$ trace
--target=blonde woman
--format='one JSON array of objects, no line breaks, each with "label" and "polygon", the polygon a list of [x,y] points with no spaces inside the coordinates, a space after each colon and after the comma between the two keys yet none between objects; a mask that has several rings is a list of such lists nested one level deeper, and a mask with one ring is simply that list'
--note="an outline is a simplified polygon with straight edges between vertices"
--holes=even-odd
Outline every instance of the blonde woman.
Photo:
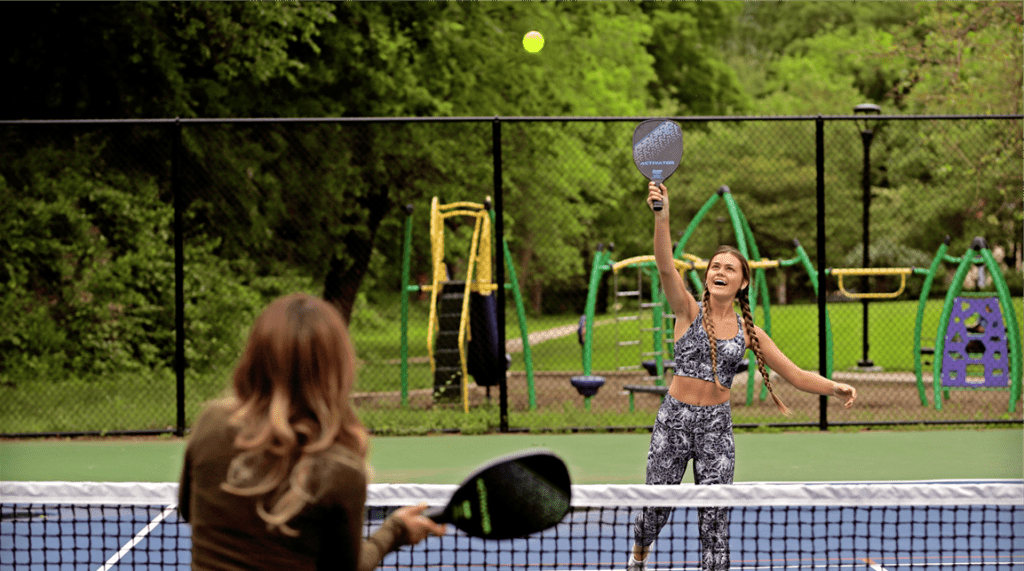
[{"label": "blonde woman", "polygon": [[402,545],[418,543],[429,534],[442,535],[446,529],[421,515],[426,506],[399,508],[368,541],[362,540],[367,481],[366,456],[369,438],[349,401],[355,377],[355,356],[343,318],[330,304],[306,294],[293,294],[274,300],[256,320],[233,376],[233,397],[209,404],[197,420],[187,445],[180,485],[179,511],[192,527],[192,569],[372,570],[385,555]]},{"label": "blonde woman", "polygon": [[[762,329],[754,325],[748,298],[750,270],[746,259],[737,249],[721,246],[710,259],[704,278],[704,295],[699,303],[686,288],[682,277],[674,266],[669,225],[669,199],[666,186],[650,182],[647,202],[662,200],[662,210],[655,212],[654,253],[667,300],[675,316],[674,376],[664,401],[658,412],[647,458],[646,483],[650,485],[672,485],[681,483],[688,463],[693,460],[695,484],[732,484],[736,458],[729,395],[733,377],[746,350],[751,349],[755,353],[758,369],[778,408],[785,413],[790,413],[770,385],[765,366],[770,367],[796,388],[805,392],[842,398],[847,408],[856,400],[856,390],[847,384],[837,383],[798,367],[784,355]],[[730,566],[728,526],[728,508],[698,508],[702,566],[705,571],[727,570]],[[627,571],[644,571],[651,546],[670,515],[671,508],[652,508],[643,509],[634,523],[634,545],[627,564]],[[733,307],[738,303],[742,317]]]}]

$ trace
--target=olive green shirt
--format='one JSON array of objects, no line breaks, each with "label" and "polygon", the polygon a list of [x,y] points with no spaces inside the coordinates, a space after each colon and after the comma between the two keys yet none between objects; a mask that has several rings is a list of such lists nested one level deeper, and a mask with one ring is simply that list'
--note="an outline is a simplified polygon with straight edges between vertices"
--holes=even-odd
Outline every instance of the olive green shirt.
[{"label": "olive green shirt", "polygon": [[209,406],[197,419],[187,445],[179,491],[179,509],[181,516],[192,525],[192,570],[340,570],[369,571],[375,568],[386,554],[408,543],[406,529],[396,520],[390,517],[367,541],[363,540],[364,513],[367,490],[365,462],[343,446],[335,445],[329,459],[324,454],[315,462],[313,500],[287,525],[300,533],[297,537],[289,537],[269,529],[256,512],[258,498],[237,496],[221,489],[231,460],[238,451],[233,444],[238,429],[227,424],[231,410],[225,403],[216,403]]}]

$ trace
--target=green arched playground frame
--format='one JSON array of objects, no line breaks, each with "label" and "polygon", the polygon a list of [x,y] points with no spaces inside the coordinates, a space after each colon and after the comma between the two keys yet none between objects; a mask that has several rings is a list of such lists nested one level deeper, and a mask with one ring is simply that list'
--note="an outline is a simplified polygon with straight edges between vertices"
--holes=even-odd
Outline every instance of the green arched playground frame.
[{"label": "green arched playground frame", "polygon": [[[1020,328],[1005,279],[999,266],[983,239],[975,238],[970,249],[961,258],[946,254],[951,239],[947,236],[938,250],[929,268],[876,268],[826,269],[825,273],[838,277],[840,289],[850,297],[893,299],[903,292],[908,275],[925,275],[920,295],[914,333],[914,368],[921,404],[928,407],[926,385],[923,378],[923,353],[932,355],[932,386],[935,408],[941,410],[944,395],[948,399],[950,390],[1010,390],[1008,410],[1013,413],[1022,392],[1022,353]],[[959,296],[997,298],[1006,327],[1009,383],[1007,387],[951,387],[943,385],[942,368],[945,340],[954,303]],[[685,253],[686,244],[709,211],[719,202],[725,202],[738,248],[750,261],[752,277],[750,303],[753,312],[760,302],[763,306],[763,330],[771,335],[771,317],[766,274],[766,268],[800,266],[806,271],[814,288],[814,294],[818,295],[818,273],[799,241],[794,239],[796,257],[785,260],[762,260],[751,229],[728,187],[722,186],[701,206],[672,252],[677,265],[686,274],[698,295],[704,290],[697,272],[702,266],[701,258]],[[671,344],[673,327],[666,325],[670,310],[659,285],[658,271],[653,256],[640,256],[614,262],[612,249],[599,245],[593,259],[583,324],[594,324],[598,291],[603,273],[635,267],[651,280],[652,337],[651,342],[656,370],[654,385],[663,388],[666,337]],[[924,313],[934,280],[943,262],[958,265],[946,295],[933,348],[922,348]],[[897,292],[851,294],[843,288],[843,276],[900,275],[902,284]],[[996,292],[963,292],[963,283],[971,265],[984,266],[991,277]],[[601,379],[592,375],[593,345],[593,327],[587,326],[583,332],[582,365],[583,377],[574,377],[574,381],[591,379],[600,387]],[[826,366],[825,377],[832,378],[834,358],[831,321],[826,307]],[[747,383],[746,405],[753,403],[754,383]],[[763,384],[759,397],[763,401],[768,395]],[[630,408],[634,405],[631,391]],[[590,397],[585,396],[588,409]]]}]

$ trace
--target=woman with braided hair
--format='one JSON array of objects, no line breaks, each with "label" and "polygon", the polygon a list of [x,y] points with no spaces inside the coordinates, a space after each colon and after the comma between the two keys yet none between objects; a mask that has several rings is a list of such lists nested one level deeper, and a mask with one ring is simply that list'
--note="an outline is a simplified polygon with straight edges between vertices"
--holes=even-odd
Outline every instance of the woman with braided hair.
[{"label": "woman with braided hair", "polygon": [[[688,463],[692,459],[695,484],[732,484],[735,464],[735,450],[730,409],[729,391],[739,363],[748,348],[755,353],[758,369],[777,407],[788,416],[789,411],[775,393],[766,373],[766,366],[773,369],[797,389],[814,394],[835,396],[844,399],[847,408],[856,400],[856,390],[849,385],[832,381],[812,372],[801,369],[785,356],[763,330],[753,323],[748,296],[750,273],[748,261],[737,249],[721,246],[710,259],[704,278],[704,293],[699,303],[687,289],[681,275],[675,268],[671,245],[667,187],[650,182],[647,202],[662,200],[662,209],[655,212],[654,254],[667,300],[675,316],[674,376],[664,401],[658,412],[647,458],[646,485],[675,485],[681,483]],[[709,571],[728,570],[730,563],[727,508],[698,508],[698,525],[701,547],[702,570]],[[670,516],[671,507],[649,507],[638,514],[634,526],[634,544],[627,565],[627,571],[645,571],[651,545]],[[739,304],[742,317],[734,311],[734,302]]]}]

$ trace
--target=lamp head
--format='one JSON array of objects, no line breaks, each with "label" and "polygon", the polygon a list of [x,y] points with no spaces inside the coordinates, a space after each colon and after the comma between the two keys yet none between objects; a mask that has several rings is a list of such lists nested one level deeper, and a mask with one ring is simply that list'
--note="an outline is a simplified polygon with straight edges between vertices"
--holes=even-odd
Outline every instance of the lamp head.
[{"label": "lamp head", "polygon": [[864,116],[862,117],[864,118],[856,122],[862,127],[862,131],[870,131],[874,124],[872,116],[878,115],[882,112],[880,106],[873,104],[860,104],[854,107],[854,115]]}]

